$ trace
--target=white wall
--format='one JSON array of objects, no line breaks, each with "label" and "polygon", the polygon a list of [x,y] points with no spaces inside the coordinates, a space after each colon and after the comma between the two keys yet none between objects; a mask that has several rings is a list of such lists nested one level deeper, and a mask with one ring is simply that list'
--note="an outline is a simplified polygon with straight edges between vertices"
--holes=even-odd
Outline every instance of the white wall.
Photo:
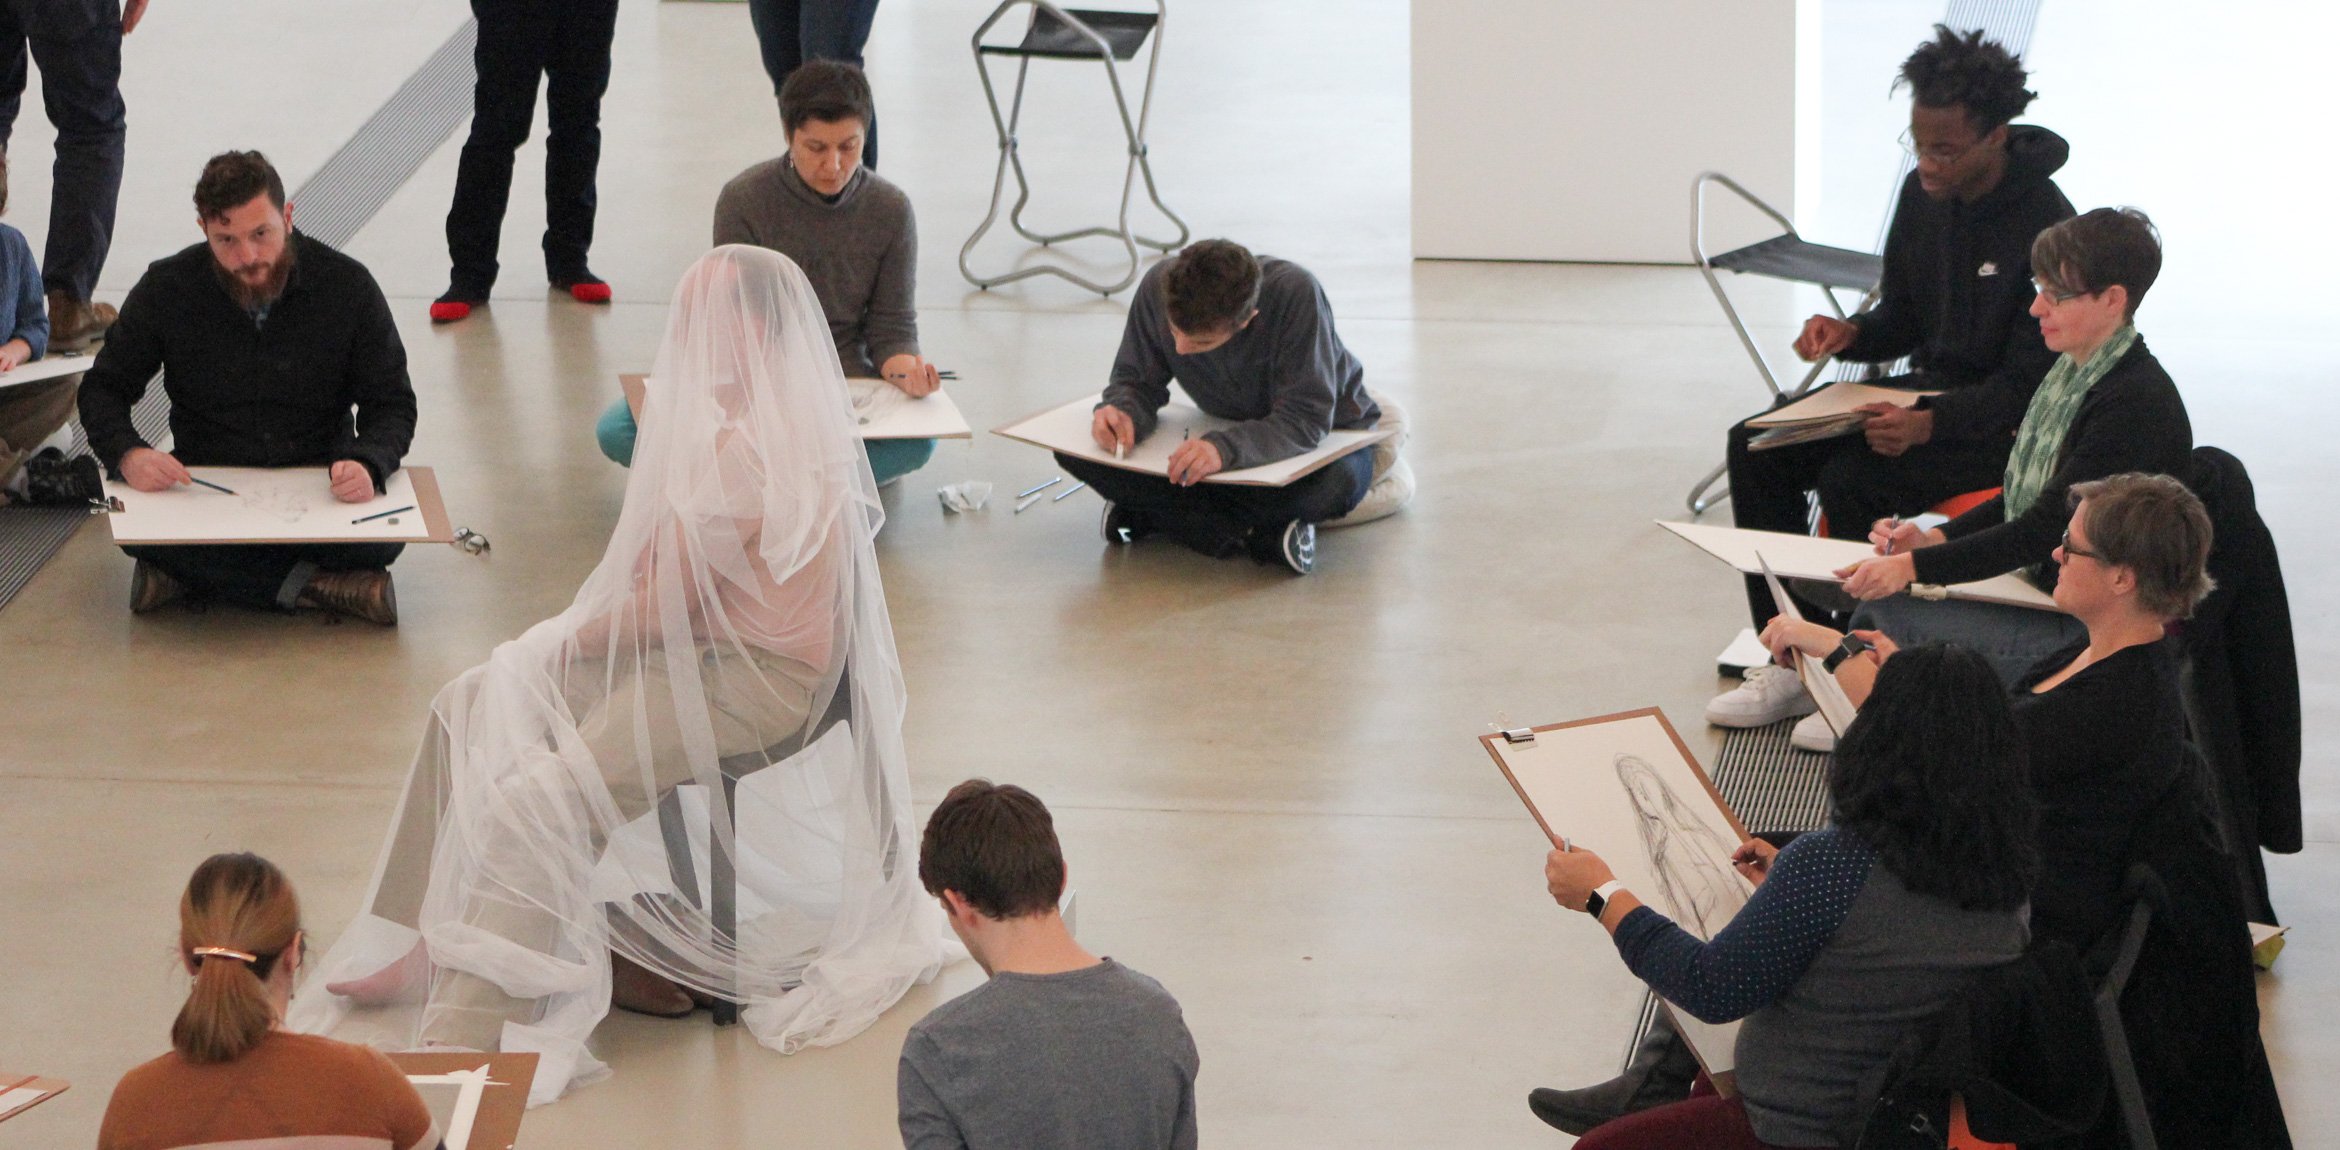
[{"label": "white wall", "polygon": [[[1798,60],[1817,68],[1817,0],[1413,0],[1413,251],[1417,258],[1651,262],[1688,262],[1689,183],[1701,169],[1723,170],[1793,215],[1799,145],[1798,100]],[[1725,231],[1724,242],[1761,235],[1741,229]]]}]

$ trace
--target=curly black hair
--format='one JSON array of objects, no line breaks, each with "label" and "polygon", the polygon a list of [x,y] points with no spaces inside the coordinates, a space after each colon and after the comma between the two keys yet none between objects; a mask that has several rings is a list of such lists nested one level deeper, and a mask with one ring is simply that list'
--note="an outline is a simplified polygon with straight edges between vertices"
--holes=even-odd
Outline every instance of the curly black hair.
[{"label": "curly black hair", "polygon": [[2031,792],[2025,750],[2002,685],[1986,659],[1960,646],[1929,644],[1898,652],[1882,666],[1871,695],[1837,745],[1829,784],[1837,824],[1875,849],[1882,864],[1909,889],[1972,910],[2010,910],[2026,902],[2040,868],[2036,802]]},{"label": "curly black hair", "polygon": [[1938,23],[1934,38],[1918,46],[1902,65],[1894,86],[1908,85],[1918,105],[1931,108],[1963,107],[1977,131],[1986,133],[2020,115],[2038,95],[2024,87],[2029,76],[2020,59],[1997,42],[1985,40],[1980,30],[1961,33]]}]

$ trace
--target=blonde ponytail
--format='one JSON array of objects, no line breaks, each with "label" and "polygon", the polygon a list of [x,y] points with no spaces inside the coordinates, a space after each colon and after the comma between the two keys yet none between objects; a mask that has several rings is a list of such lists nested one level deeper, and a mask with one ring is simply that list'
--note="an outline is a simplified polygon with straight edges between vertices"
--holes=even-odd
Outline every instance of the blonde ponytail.
[{"label": "blonde ponytail", "polygon": [[214,855],[197,868],[181,901],[180,953],[195,975],[189,996],[172,1029],[173,1045],[187,1061],[200,1064],[232,1061],[258,1045],[276,1021],[264,983],[286,949],[294,944],[300,932],[298,904],[289,882],[275,865],[252,853]]}]

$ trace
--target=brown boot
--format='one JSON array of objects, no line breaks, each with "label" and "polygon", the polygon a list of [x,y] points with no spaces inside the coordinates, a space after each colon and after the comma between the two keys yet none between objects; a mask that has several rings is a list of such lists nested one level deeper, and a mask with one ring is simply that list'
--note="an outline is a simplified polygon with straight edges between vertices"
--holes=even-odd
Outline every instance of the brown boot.
[{"label": "brown boot", "polygon": [[86,349],[92,341],[103,339],[118,317],[118,310],[112,304],[77,300],[63,291],[52,291],[46,295],[50,322],[49,351],[54,352],[77,351]]},{"label": "brown boot", "polygon": [[695,1008],[694,997],[678,984],[652,972],[613,950],[612,955],[612,1004],[627,1011],[662,1018],[678,1018],[688,1016]]},{"label": "brown boot", "polygon": [[182,598],[185,592],[183,585],[160,568],[145,560],[137,560],[133,574],[130,608],[134,614],[147,614]]},{"label": "brown boot", "polygon": [[298,605],[347,615],[384,626],[396,626],[398,619],[394,587],[390,573],[380,568],[342,571],[320,571],[313,575],[298,597]]}]

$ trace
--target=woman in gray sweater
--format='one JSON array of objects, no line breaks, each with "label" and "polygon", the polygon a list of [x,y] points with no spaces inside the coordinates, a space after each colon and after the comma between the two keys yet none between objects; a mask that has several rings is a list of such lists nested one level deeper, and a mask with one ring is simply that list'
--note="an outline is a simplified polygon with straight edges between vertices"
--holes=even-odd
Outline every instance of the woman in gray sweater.
[{"label": "woman in gray sweater", "polygon": [[1904,652],[1881,670],[1873,696],[1839,746],[1829,785],[1837,822],[1778,849],[1756,839],[1741,845],[1732,860],[1757,888],[1730,923],[1703,942],[1619,886],[1607,864],[1591,851],[1565,848],[1547,856],[1547,887],[1562,907],[1595,913],[1631,970],[1674,1006],[1712,1024],[1742,1019],[1735,1054],[1738,1095],[1721,1098],[1702,1077],[1689,1098],[1600,1125],[1577,1143],[1579,1149],[1836,1147],[1863,1115],[1858,1083],[1916,1025],[1946,1007],[1976,971],[2015,960],[2028,944],[2025,909],[2040,860],[2021,744],[1998,679],[1980,655],[1936,645]]}]

